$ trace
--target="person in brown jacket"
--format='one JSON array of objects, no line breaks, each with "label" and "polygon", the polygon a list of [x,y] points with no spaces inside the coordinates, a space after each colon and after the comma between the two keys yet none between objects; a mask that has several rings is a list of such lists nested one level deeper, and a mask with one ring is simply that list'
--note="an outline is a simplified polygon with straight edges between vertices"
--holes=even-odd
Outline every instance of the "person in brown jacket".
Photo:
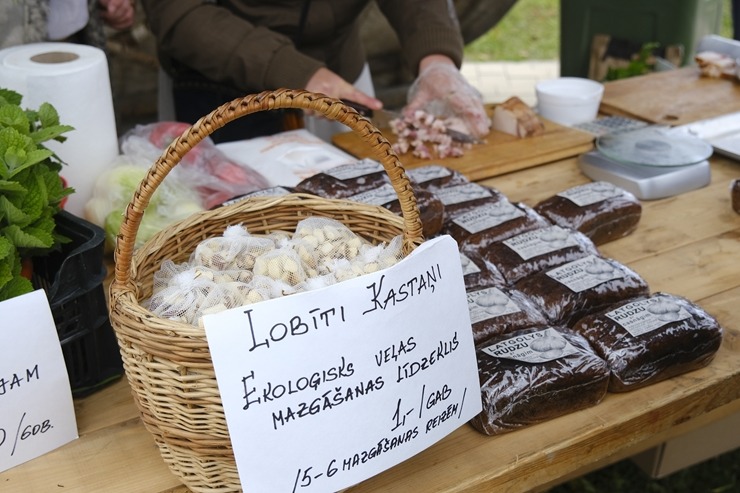
[{"label": "person in brown jacket", "polygon": [[[142,0],[147,22],[157,41],[157,50],[162,68],[172,79],[175,119],[192,123],[224,102],[252,93],[280,88],[303,89],[357,102],[377,111],[383,103],[374,97],[360,36],[359,15],[369,0],[286,0],[278,1],[228,0]],[[489,122],[479,93],[467,83],[458,70],[462,62],[463,44],[452,0],[377,0],[378,6],[398,35],[405,63],[417,77],[413,87],[413,96],[403,112],[426,108],[430,103],[444,101],[452,112],[463,119],[472,134],[482,136],[488,132]],[[281,132],[280,116],[271,111],[247,115],[211,135],[217,141],[234,140]]]}]

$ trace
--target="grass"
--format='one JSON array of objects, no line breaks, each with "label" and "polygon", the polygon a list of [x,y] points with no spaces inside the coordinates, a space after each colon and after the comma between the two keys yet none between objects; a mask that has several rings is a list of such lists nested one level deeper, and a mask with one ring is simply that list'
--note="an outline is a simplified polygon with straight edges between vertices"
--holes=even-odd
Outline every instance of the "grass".
[{"label": "grass", "polygon": [[[466,47],[465,54],[466,59],[472,61],[493,61],[554,60],[559,58],[560,0],[518,0],[501,21],[488,32],[471,43]],[[723,16],[720,35],[732,38],[732,29],[730,0],[723,0]]]},{"label": "grass", "polygon": [[[552,488],[549,493],[740,493],[740,449],[733,451],[680,471],[661,479],[652,479],[628,459]],[[474,61],[492,61],[553,60],[559,58],[560,0],[519,0],[495,27],[466,47],[465,58]],[[732,38],[732,26],[730,12],[730,0],[723,0],[723,16],[720,35]]]}]

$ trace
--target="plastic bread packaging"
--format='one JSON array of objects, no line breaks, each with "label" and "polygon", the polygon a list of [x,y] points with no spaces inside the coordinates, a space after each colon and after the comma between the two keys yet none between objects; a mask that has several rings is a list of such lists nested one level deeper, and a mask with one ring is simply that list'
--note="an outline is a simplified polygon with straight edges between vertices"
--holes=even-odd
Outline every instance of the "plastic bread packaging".
[{"label": "plastic bread packaging", "polygon": [[436,188],[454,186],[469,183],[468,177],[458,171],[439,165],[431,164],[408,169],[406,170],[406,174],[411,182],[418,185],[422,189],[428,189],[432,190]]},{"label": "plastic bread packaging", "polygon": [[607,361],[611,374],[609,386],[609,392],[621,392],[636,389],[706,366],[713,358],[721,343],[723,331],[717,320],[691,301],[679,296],[658,292],[650,296],[638,297],[586,317],[575,323],[573,329],[585,337],[600,356]]},{"label": "plastic bread packaging", "polygon": [[[397,214],[401,213],[400,203],[398,196],[380,162],[370,159],[363,159],[356,162],[331,168],[303,180],[295,186],[295,191],[308,193],[327,198],[346,199],[366,204],[381,206],[386,208]],[[440,232],[444,219],[444,204],[430,192],[412,182],[423,226],[423,233],[425,237],[432,237]],[[420,174],[431,181],[435,175],[439,179],[452,176],[444,173],[444,168],[438,167],[425,175]]]},{"label": "plastic bread packaging", "polygon": [[598,181],[570,188],[538,203],[533,208],[556,225],[575,229],[585,234],[598,246],[628,235],[636,229],[641,218],[642,208],[641,204],[635,196],[629,192],[608,182]]},{"label": "plastic bread packaging", "polygon": [[492,243],[513,237],[519,234],[548,226],[549,222],[530,207],[523,203],[514,203],[505,198],[498,201],[479,206],[463,214],[458,215],[447,221],[443,227],[442,232],[450,235],[467,249],[477,249],[481,252]]},{"label": "plastic bread packaging", "polygon": [[598,404],[606,394],[609,377],[609,371],[605,362],[595,354],[583,337],[562,327],[545,326],[519,331],[492,339],[486,346],[476,351],[479,370],[483,411],[469,422],[478,431],[487,435],[499,435],[536,424]]},{"label": "plastic bread packaging", "polygon": [[649,294],[649,286],[641,276],[616,260],[595,255],[590,255],[549,270],[539,272],[527,277],[516,283],[515,287],[529,296],[548,318],[551,324],[570,326],[583,317],[614,304],[636,297]]},{"label": "plastic bread packaging", "polygon": [[496,203],[502,200],[507,200],[505,195],[497,189],[472,182],[456,184],[438,187],[429,187],[429,190],[444,204],[446,216],[445,221],[449,221],[466,212],[479,206],[486,204]]},{"label": "plastic bread packaging", "polygon": [[507,239],[491,243],[482,253],[483,258],[492,259],[508,284],[513,284],[527,276],[546,269],[558,266],[589,255],[598,255],[598,249],[588,237],[575,230],[558,226],[548,226],[519,234]]},{"label": "plastic bread packaging", "polygon": [[547,325],[547,320],[536,305],[525,295],[519,291],[510,288],[493,286],[467,292],[467,299],[471,319],[474,342],[477,348],[486,344],[493,337],[537,326]]},{"label": "plastic bread packaging", "polygon": [[321,197],[341,199],[372,190],[390,182],[380,162],[370,159],[364,159],[354,162],[334,167],[304,179],[295,186],[296,191],[310,193]]},{"label": "plastic bread packaging", "polygon": [[[439,234],[443,226],[445,214],[444,204],[432,194],[434,193],[424,189],[418,189],[415,184],[411,184],[414,189],[414,193],[420,213],[424,236],[428,238]],[[355,195],[347,197],[346,199],[370,205],[375,205],[383,207],[398,215],[401,215],[401,208],[400,201],[390,182],[384,184]]]},{"label": "plastic bread packaging", "polygon": [[460,251],[460,256],[463,273],[463,278],[466,290],[475,290],[490,287],[504,287],[506,284],[505,279],[495,266],[476,252],[472,251]]}]

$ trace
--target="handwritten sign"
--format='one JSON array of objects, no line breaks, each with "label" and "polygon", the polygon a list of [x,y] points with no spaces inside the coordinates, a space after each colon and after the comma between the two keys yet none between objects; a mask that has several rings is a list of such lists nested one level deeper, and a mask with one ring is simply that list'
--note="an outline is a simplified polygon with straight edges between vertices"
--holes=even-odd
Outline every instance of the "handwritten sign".
[{"label": "handwritten sign", "polygon": [[78,436],[71,391],[67,373],[56,328],[46,295],[42,289],[0,303],[0,319],[2,323],[0,330],[0,472],[42,455],[67,443]]},{"label": "handwritten sign", "polygon": [[480,386],[458,247],[448,235],[426,242],[393,268],[321,289],[206,316],[205,326],[242,485],[248,492],[309,492],[336,491],[366,479],[418,453],[467,422],[481,410]]}]

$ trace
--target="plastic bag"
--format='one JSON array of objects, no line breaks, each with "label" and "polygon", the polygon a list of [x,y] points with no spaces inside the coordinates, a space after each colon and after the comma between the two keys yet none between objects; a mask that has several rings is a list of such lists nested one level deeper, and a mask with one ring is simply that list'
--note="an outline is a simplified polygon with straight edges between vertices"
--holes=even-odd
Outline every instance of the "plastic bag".
[{"label": "plastic bag", "polygon": [[720,347],[723,331],[716,319],[687,299],[665,293],[656,293],[650,296],[634,298],[584,318],[574,324],[573,329],[585,337],[601,357],[607,361],[611,372],[609,391],[618,392],[633,390],[708,365]]},{"label": "plastic bag", "polygon": [[[184,154],[178,166],[172,172],[185,182],[193,184],[205,208],[210,209],[232,198],[269,187],[268,181],[259,173],[253,169],[235,162],[218,149],[210,136],[206,138]],[[145,125],[138,125],[126,133],[121,140],[121,148],[124,154],[143,157],[154,162],[174,139],[180,136],[191,125],[181,122],[159,122]]]},{"label": "plastic bag", "polygon": [[609,370],[605,362],[595,354],[583,337],[564,328],[545,326],[519,331],[492,339],[486,346],[476,351],[480,378],[483,410],[469,422],[476,430],[488,435],[497,435],[525,427],[595,405],[606,395],[609,378]]},{"label": "plastic bag", "polygon": [[[123,155],[117,157],[110,168],[104,171],[97,179],[91,197],[84,207],[84,215],[87,220],[103,228],[106,233],[106,248],[114,249],[117,235],[124,217],[125,209],[133,197],[135,190],[146,175],[151,163],[142,157]],[[172,223],[185,218],[192,214],[204,210],[200,198],[189,186],[176,177],[168,177],[155,191],[142,218],[135,242],[137,248],[159,231]]]}]

